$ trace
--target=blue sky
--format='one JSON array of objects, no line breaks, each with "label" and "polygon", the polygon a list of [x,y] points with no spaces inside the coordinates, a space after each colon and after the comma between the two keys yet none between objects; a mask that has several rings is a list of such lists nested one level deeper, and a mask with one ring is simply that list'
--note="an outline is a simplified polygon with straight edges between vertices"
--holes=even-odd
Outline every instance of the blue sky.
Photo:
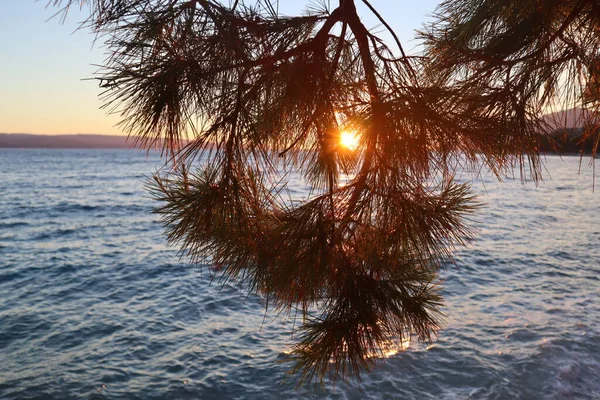
[{"label": "blue sky", "polygon": [[[121,134],[116,125],[120,118],[116,115],[107,115],[105,111],[100,109],[102,103],[98,98],[100,90],[94,80],[84,80],[91,77],[105,58],[101,42],[93,45],[94,36],[84,30],[77,30],[79,24],[86,16],[85,10],[72,10],[65,23],[61,24],[59,18],[49,19],[58,11],[54,8],[46,8],[47,0],[1,0],[0,5],[0,124],[0,133],[71,134],[82,133]],[[439,3],[435,0],[371,0],[371,2],[395,29],[407,50],[415,47],[416,43],[412,39],[414,29],[418,29]],[[281,11],[292,14],[302,9],[309,2],[302,0],[281,0]],[[362,5],[358,7],[367,27],[375,27],[377,22]]]}]

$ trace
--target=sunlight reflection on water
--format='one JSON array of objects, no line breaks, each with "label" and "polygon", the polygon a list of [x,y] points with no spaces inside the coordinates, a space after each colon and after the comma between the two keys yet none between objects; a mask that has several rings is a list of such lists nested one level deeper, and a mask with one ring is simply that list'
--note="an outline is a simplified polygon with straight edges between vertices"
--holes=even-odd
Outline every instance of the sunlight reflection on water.
[{"label": "sunlight reflection on water", "polygon": [[[205,266],[193,266],[178,258],[177,250],[166,245],[163,229],[151,211],[155,205],[144,190],[142,177],[161,163],[157,157],[134,152],[93,150],[0,150],[0,399],[37,398],[184,399],[270,399],[289,398],[370,399],[391,398],[414,399],[600,399],[600,217],[596,192],[592,192],[592,171],[584,167],[578,176],[578,157],[547,157],[552,177],[538,187],[511,179],[499,184],[487,173],[474,180],[474,189],[488,205],[474,217],[479,239],[457,253],[457,266],[449,265],[442,274],[446,324],[432,346],[409,341],[392,344],[379,356],[378,367],[364,376],[360,386],[339,381],[333,391],[327,385],[297,391],[293,380],[283,384],[289,365],[282,362],[291,343],[292,322],[264,313],[265,301],[237,286],[214,283]],[[307,196],[306,187],[293,182],[290,187],[298,196]]]}]

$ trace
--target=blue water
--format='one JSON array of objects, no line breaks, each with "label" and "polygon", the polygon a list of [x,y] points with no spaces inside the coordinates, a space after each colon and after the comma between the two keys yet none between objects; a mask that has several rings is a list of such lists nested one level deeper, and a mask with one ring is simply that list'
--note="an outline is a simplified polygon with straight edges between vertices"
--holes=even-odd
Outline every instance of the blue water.
[{"label": "blue water", "polygon": [[458,253],[457,264],[443,273],[447,323],[432,346],[411,343],[406,350],[379,362],[379,368],[364,375],[361,385],[340,383],[296,391],[294,380],[283,384],[289,365],[280,363],[289,347],[292,323],[265,314],[263,300],[236,287],[211,283],[209,270],[178,259],[177,249],[167,247],[158,218],[149,212],[155,205],[144,190],[145,177],[161,165],[156,155],[124,150],[0,150],[0,398],[91,399],[277,399],[282,398],[387,399],[600,399],[600,220],[597,192],[592,192],[592,170],[584,164],[581,175],[577,174],[579,158],[547,158],[549,175],[539,188],[508,177],[502,184],[485,174],[474,184],[487,206],[475,216],[480,239]]}]

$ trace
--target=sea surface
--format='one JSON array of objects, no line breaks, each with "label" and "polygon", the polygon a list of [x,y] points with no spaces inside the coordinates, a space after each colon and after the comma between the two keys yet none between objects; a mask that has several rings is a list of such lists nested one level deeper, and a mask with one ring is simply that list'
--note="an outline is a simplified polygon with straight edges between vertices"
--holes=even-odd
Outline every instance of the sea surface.
[{"label": "sea surface", "polygon": [[264,300],[237,287],[213,283],[207,266],[191,265],[166,243],[162,225],[151,211],[156,205],[145,190],[146,177],[162,165],[158,155],[130,150],[38,150],[0,149],[0,399],[11,399],[527,399],[600,399],[600,193],[593,191],[593,171],[584,159],[580,174],[578,157],[547,157],[545,180],[538,188],[532,183],[522,184],[518,172],[500,182],[484,172],[472,182],[486,206],[474,217],[479,239],[457,253],[457,265],[443,271],[446,325],[432,345],[408,344],[405,350],[378,362],[378,368],[364,375],[361,384],[337,382],[297,390],[294,379],[286,381],[289,365],[282,362],[290,344],[292,323],[265,312]]}]

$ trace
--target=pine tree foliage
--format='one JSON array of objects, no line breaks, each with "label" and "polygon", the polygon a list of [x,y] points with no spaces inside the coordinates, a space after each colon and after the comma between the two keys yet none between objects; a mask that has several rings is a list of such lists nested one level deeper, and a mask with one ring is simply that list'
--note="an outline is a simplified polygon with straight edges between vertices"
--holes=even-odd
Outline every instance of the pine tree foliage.
[{"label": "pine tree foliage", "polygon": [[436,76],[439,84],[463,92],[467,97],[476,92],[481,107],[486,107],[490,115],[497,116],[507,121],[514,131],[529,133],[525,136],[533,137],[540,132],[546,132],[567,122],[562,120],[548,122],[540,117],[550,112],[582,106],[587,112],[581,113],[580,126],[585,126],[584,140],[595,134],[594,155],[598,147],[600,115],[600,5],[597,0],[446,0],[438,6],[436,21],[420,34],[427,44],[430,77]]},{"label": "pine tree foliage", "polygon": [[[514,104],[505,102],[508,94],[494,88],[500,73],[496,67],[472,73],[475,55],[491,46],[499,53],[515,43],[487,43],[482,37],[488,31],[513,23],[507,10],[490,24],[483,22],[454,29],[454,17],[445,18],[427,34],[433,62],[405,55],[399,42],[388,44],[362,24],[353,0],[340,0],[330,8],[324,3],[312,4],[303,16],[281,16],[276,2],[261,1],[173,0],[53,0],[60,7],[90,6],[91,16],[87,23],[106,40],[110,54],[99,77],[108,108],[121,113],[123,127],[138,139],[139,146],[164,148],[172,166],[168,173],[155,175],[151,191],[161,202],[159,208],[170,242],[178,244],[194,263],[210,263],[220,277],[244,284],[265,297],[270,307],[285,314],[299,311],[301,320],[292,354],[296,372],[305,380],[354,376],[371,367],[389,343],[398,343],[410,335],[427,342],[441,325],[441,299],[437,290],[439,268],[452,257],[453,247],[473,237],[465,219],[477,206],[467,185],[454,182],[455,168],[486,164],[498,174],[530,155],[535,177],[537,173],[536,138],[529,124],[529,106],[516,107],[523,99],[517,91]],[[310,198],[291,202],[284,194],[289,171],[296,171],[313,189]],[[459,21],[486,17],[468,14],[479,2],[447,2],[441,13],[459,10]],[[340,146],[340,134],[345,131],[358,132],[358,147],[353,150]],[[455,42],[465,43],[472,53],[452,53]],[[391,32],[369,1],[362,0]]]}]

